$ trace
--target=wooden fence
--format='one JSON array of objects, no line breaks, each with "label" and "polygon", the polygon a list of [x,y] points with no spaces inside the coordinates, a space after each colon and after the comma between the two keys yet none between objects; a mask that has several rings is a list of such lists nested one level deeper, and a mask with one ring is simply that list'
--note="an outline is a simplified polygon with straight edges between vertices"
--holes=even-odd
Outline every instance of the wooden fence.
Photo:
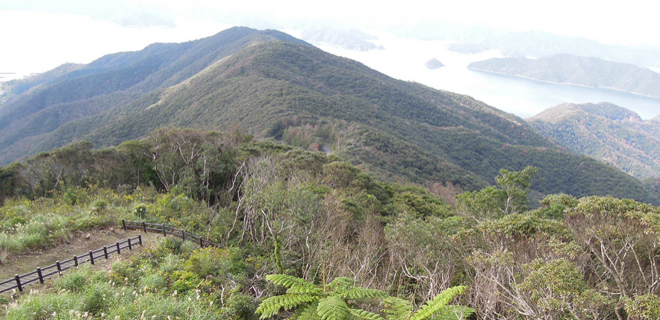
[{"label": "wooden fence", "polygon": [[35,271],[21,275],[17,274],[13,278],[0,282],[0,294],[14,289],[23,291],[25,286],[38,282],[43,284],[44,280],[62,272],[88,262],[94,265],[96,260],[107,259],[114,254],[120,255],[122,250],[127,249],[132,250],[133,246],[138,245],[143,246],[142,235],[136,237],[123,240],[96,250],[90,250],[88,254],[78,255],[74,255],[73,258],[63,261],[58,261],[54,264],[41,268],[37,267]]},{"label": "wooden fence", "polygon": [[137,230],[143,230],[144,233],[151,232],[160,233],[165,236],[170,235],[176,236],[180,238],[185,241],[194,241],[202,248],[210,246],[216,247],[220,246],[218,244],[181,229],[174,228],[163,224],[148,223],[143,221],[142,222],[134,221],[130,221],[122,219],[122,223],[124,230],[132,229]]},{"label": "wooden fence", "polygon": [[[143,245],[142,236],[138,235],[137,237],[124,240],[97,250],[90,250],[88,254],[73,256],[73,258],[62,262],[58,261],[54,264],[43,268],[38,268],[34,271],[23,275],[18,274],[13,278],[0,282],[0,294],[15,289],[23,291],[25,286],[38,282],[43,284],[44,280],[69,269],[88,262],[94,265],[96,260],[103,259],[108,259],[111,254],[121,254],[121,251],[127,248],[131,251],[133,246],[137,244]],[[134,221],[129,221],[122,219],[122,225],[124,230],[132,229],[139,230],[143,230],[145,233],[150,232],[162,233],[164,236],[171,235],[179,237],[183,240],[193,241],[203,248],[209,246],[218,247],[218,244],[181,229],[174,228],[163,224],[158,224]]]}]

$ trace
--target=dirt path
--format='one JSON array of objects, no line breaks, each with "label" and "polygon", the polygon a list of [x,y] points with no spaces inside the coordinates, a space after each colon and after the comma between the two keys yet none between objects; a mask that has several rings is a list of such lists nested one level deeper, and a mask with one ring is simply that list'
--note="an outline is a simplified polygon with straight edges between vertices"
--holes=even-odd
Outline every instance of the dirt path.
[{"label": "dirt path", "polygon": [[155,233],[143,234],[145,233],[134,230],[125,231],[121,230],[101,229],[78,233],[67,243],[43,250],[26,252],[21,254],[10,256],[5,264],[0,267],[0,281],[12,278],[17,274],[25,274],[36,270],[36,267],[42,267],[54,264],[57,261],[64,261],[70,259],[75,255],[83,255],[87,253],[91,250],[96,250],[113,244],[141,234],[144,246],[135,245],[132,250],[122,250],[121,255],[113,255],[109,260],[103,259],[97,260],[96,268],[109,265],[119,257],[126,258],[155,243],[156,239],[159,235]]}]

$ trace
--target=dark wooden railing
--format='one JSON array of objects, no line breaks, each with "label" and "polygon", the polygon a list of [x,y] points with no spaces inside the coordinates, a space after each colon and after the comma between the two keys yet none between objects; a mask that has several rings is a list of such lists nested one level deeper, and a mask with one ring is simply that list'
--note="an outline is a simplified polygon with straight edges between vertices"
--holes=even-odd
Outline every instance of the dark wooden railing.
[{"label": "dark wooden railing", "polygon": [[220,246],[218,244],[186,231],[182,229],[173,228],[164,224],[159,224],[135,221],[130,221],[122,219],[122,223],[124,230],[132,229],[137,230],[142,230],[146,233],[149,232],[153,232],[163,234],[164,236],[171,235],[176,236],[180,238],[185,241],[187,240],[195,242],[202,248],[210,246],[216,247]]},{"label": "dark wooden railing", "polygon": [[19,291],[23,291],[26,285],[30,285],[38,282],[43,284],[45,279],[58,275],[62,272],[86,263],[91,263],[93,266],[97,260],[103,259],[107,259],[114,254],[120,255],[122,250],[127,249],[132,250],[135,245],[143,246],[142,236],[138,235],[137,237],[119,241],[114,244],[108,245],[96,250],[91,250],[87,254],[75,255],[70,259],[63,261],[56,261],[55,264],[40,268],[38,267],[35,271],[21,275],[17,274],[13,278],[0,282],[0,294],[15,289]]},{"label": "dark wooden railing", "polygon": [[[93,265],[98,259],[107,259],[113,254],[121,254],[121,251],[127,248],[132,251],[133,246],[138,244],[143,246],[142,235],[136,237],[123,240],[96,250],[91,250],[87,253],[82,255],[74,255],[73,258],[63,261],[58,261],[54,264],[46,267],[36,269],[35,271],[21,275],[18,274],[13,278],[0,282],[0,294],[15,289],[23,291],[26,285],[30,285],[38,282],[43,284],[44,280],[69,269],[88,262]],[[174,228],[164,224],[146,223],[148,222],[129,221],[122,219],[122,226],[125,231],[129,229],[142,230],[146,233],[149,232],[161,233],[165,236],[170,235],[176,236],[185,241],[193,241],[203,248],[209,246],[218,247],[218,244],[181,229]]]}]

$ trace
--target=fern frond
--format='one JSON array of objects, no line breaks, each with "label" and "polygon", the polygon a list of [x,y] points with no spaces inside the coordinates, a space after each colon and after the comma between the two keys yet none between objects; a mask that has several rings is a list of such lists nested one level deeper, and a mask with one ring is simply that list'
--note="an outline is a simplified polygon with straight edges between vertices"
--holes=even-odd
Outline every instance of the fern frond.
[{"label": "fern frond", "polygon": [[317,309],[317,313],[322,320],[345,320],[350,313],[348,306],[343,300],[335,296],[332,296],[319,300]]},{"label": "fern frond", "polygon": [[385,313],[386,317],[390,320],[407,320],[411,318],[412,314],[412,304],[410,301],[394,297],[388,297],[383,299],[381,303],[384,307],[382,311]]},{"label": "fern frond", "polygon": [[349,308],[349,311],[351,315],[355,318],[356,318],[360,320],[386,320],[380,316],[380,315],[360,309]]},{"label": "fern frond", "polygon": [[271,275],[266,275],[266,279],[272,283],[283,286],[288,288],[287,293],[290,294],[306,293],[315,294],[321,294],[322,290],[315,285],[297,277],[281,274],[273,274]]},{"label": "fern frond", "polygon": [[457,287],[452,287],[445,290],[439,294],[433,299],[429,301],[419,310],[413,315],[412,320],[425,320],[429,318],[439,311],[456,296],[465,292],[467,286],[455,286]]},{"label": "fern frond", "polygon": [[297,309],[293,316],[292,315],[291,320],[321,320],[317,313],[318,302],[314,302],[310,304],[301,308]]},{"label": "fern frond", "polygon": [[475,312],[475,309],[470,308],[465,306],[453,305],[446,305],[432,319],[435,320],[461,320],[469,318],[469,316]]},{"label": "fern frond", "polygon": [[264,319],[269,318],[279,313],[280,309],[284,308],[285,310],[289,310],[296,307],[300,306],[302,304],[308,303],[316,301],[318,297],[307,294],[284,294],[286,295],[275,296],[268,298],[261,302],[261,303],[254,313],[261,314],[260,319]]},{"label": "fern frond", "polygon": [[332,290],[336,292],[342,292],[346,290],[354,285],[354,280],[350,278],[346,277],[337,277],[327,285]]},{"label": "fern frond", "polygon": [[383,298],[388,297],[386,293],[380,290],[372,289],[368,289],[359,287],[355,287],[342,292],[336,295],[338,297],[342,299],[350,299],[357,300],[355,299],[376,298]]}]

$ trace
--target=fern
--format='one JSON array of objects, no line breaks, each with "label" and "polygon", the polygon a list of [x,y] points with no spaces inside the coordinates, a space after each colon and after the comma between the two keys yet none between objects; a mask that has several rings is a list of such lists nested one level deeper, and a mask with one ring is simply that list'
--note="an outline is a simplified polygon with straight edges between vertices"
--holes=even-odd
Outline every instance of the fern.
[{"label": "fern", "polygon": [[467,286],[459,286],[455,287],[452,287],[445,290],[439,294],[433,299],[429,301],[419,310],[414,314],[411,320],[424,320],[429,318],[436,313],[440,311],[456,296],[465,292]]},{"label": "fern", "polygon": [[279,313],[280,309],[284,308],[285,310],[289,310],[298,306],[318,300],[318,297],[313,296],[305,294],[286,294],[284,295],[276,296],[265,299],[255,311],[256,314],[261,314],[260,319],[265,319],[273,316]]},{"label": "fern", "polygon": [[321,320],[317,313],[318,302],[314,302],[306,306],[298,308],[294,314],[291,318],[291,320]]},{"label": "fern", "polygon": [[373,313],[360,309],[349,308],[349,311],[351,315],[355,318],[359,319],[360,320],[386,320],[379,315],[374,313]]},{"label": "fern", "polygon": [[319,316],[322,320],[345,320],[350,313],[348,306],[345,301],[340,298],[336,296],[331,296],[326,298],[322,299],[318,302],[317,312]]},{"label": "fern", "polygon": [[448,320],[465,319],[475,312],[475,310],[471,308],[464,306],[450,305],[446,305],[443,309],[439,311],[437,315],[433,317],[433,320]]},{"label": "fern", "polygon": [[275,284],[283,286],[288,288],[287,293],[291,294],[300,293],[321,294],[322,290],[315,285],[297,277],[281,274],[275,274],[271,275],[267,275],[265,279]]},{"label": "fern", "polygon": [[382,301],[382,305],[384,306],[383,311],[388,319],[405,320],[412,318],[412,306],[411,302],[406,300],[394,297],[388,297]]},{"label": "fern", "polygon": [[369,289],[359,287],[348,289],[336,295],[342,299],[352,299],[354,300],[372,298],[383,298],[388,297],[386,293],[380,290],[373,289]]}]

